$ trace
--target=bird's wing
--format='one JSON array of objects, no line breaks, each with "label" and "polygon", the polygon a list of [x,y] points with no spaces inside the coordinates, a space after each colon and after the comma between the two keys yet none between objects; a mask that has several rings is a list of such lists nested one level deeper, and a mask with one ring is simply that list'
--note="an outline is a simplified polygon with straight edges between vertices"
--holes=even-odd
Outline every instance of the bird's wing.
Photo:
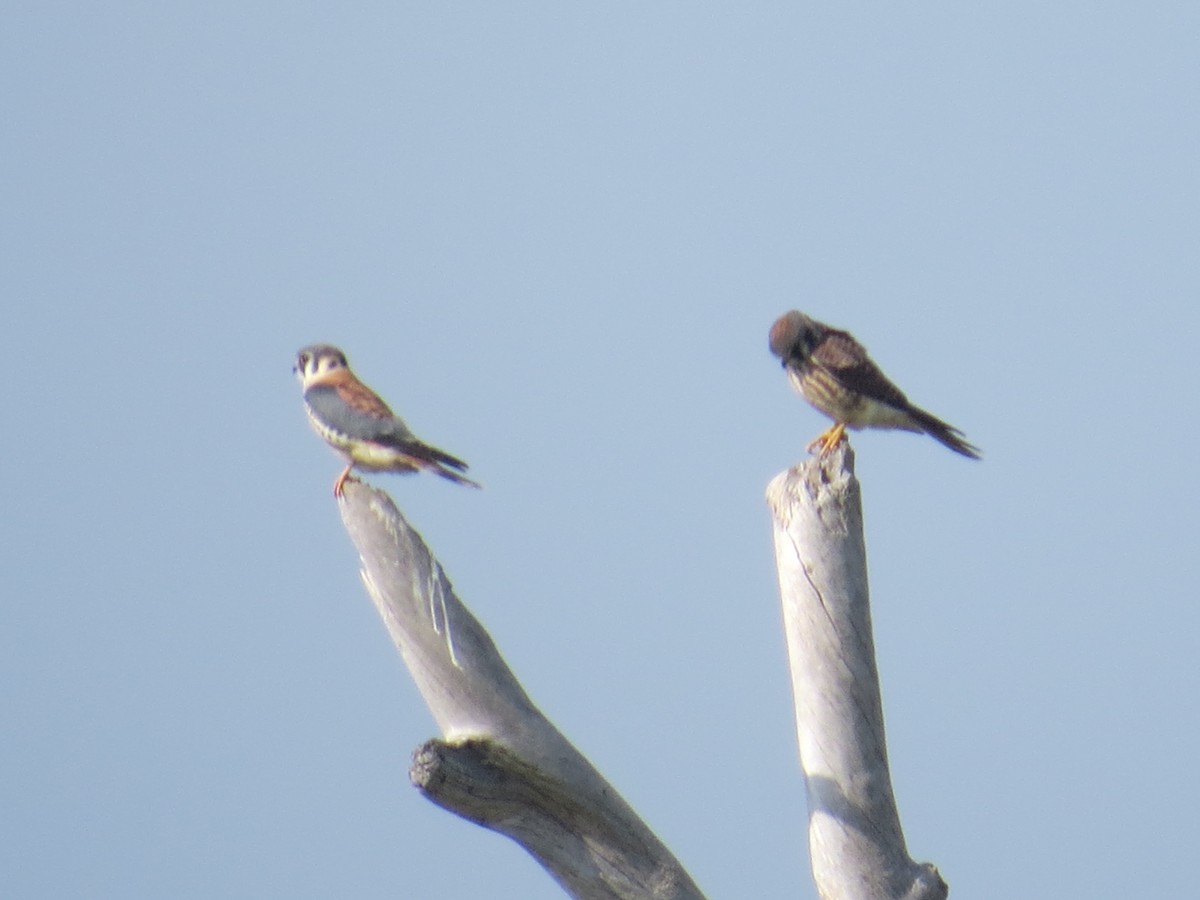
[{"label": "bird's wing", "polygon": [[348,372],[341,370],[338,374],[344,376],[330,381],[343,401],[350,407],[364,413],[369,416],[382,420],[395,418],[391,410],[381,398],[358,380],[350,377]]},{"label": "bird's wing", "polygon": [[322,383],[310,386],[303,396],[316,417],[337,432],[366,440],[395,445],[416,440],[403,421],[394,415],[383,401],[367,388],[356,382],[343,382],[338,384]]},{"label": "bird's wing", "polygon": [[820,342],[811,355],[812,362],[825,369],[847,388],[870,398],[902,410],[908,409],[910,405],[904,393],[892,383],[870,359],[865,349],[849,333],[831,329],[826,337]]}]

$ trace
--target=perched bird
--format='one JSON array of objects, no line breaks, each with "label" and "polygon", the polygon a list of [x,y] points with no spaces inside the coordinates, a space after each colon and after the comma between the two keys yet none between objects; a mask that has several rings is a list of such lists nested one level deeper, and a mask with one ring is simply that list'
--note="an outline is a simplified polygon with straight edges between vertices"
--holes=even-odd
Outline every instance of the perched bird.
[{"label": "perched bird", "polygon": [[835,424],[809,445],[810,451],[819,447],[822,456],[843,441],[846,427],[856,429],[868,428],[898,429],[928,434],[952,450],[970,458],[980,459],[980,451],[966,441],[962,432],[910,403],[905,395],[878,368],[861,345],[847,332],[835,329],[794,310],[780,317],[772,326],[769,335],[769,346],[772,353],[780,358],[794,388],[814,407],[833,419]]},{"label": "perched bird", "polygon": [[416,438],[403,421],[392,413],[387,404],[353,374],[342,351],[330,345],[312,345],[299,350],[293,370],[302,385],[307,414],[313,428],[348,463],[334,483],[334,496],[340,497],[352,469],[409,473],[423,469],[460,484],[481,487],[460,473],[468,468],[467,463]]}]

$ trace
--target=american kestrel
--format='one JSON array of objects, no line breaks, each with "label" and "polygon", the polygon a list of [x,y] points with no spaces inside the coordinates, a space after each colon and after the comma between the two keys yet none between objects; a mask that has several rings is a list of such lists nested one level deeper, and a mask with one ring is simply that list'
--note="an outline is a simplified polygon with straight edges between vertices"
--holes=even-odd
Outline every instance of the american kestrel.
[{"label": "american kestrel", "polygon": [[910,403],[905,395],[878,368],[861,345],[848,333],[823,324],[794,309],[780,317],[772,326],[769,335],[770,351],[780,358],[794,388],[814,407],[833,419],[835,424],[809,445],[810,451],[818,447],[822,456],[843,440],[846,427],[857,429],[868,428],[898,429],[928,434],[952,450],[970,458],[980,459],[980,450],[966,442],[963,432]]},{"label": "american kestrel", "polygon": [[468,469],[467,463],[416,438],[403,421],[392,412],[385,402],[353,374],[342,351],[330,345],[312,345],[299,350],[293,369],[302,385],[307,414],[313,428],[348,463],[334,483],[334,496],[340,498],[352,469],[409,473],[424,469],[454,482],[479,488],[478,484],[459,473]]}]

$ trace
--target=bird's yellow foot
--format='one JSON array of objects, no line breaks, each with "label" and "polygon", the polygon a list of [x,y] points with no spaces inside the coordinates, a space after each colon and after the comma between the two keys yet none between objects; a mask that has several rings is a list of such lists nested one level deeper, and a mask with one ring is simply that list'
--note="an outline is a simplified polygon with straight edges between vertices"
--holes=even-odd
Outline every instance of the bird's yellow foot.
[{"label": "bird's yellow foot", "polygon": [[818,452],[819,456],[824,457],[846,439],[845,434],[846,424],[838,422],[811,442],[806,449],[810,452]]},{"label": "bird's yellow foot", "polygon": [[348,466],[339,475],[334,484],[333,493],[336,498],[340,499],[344,497],[344,486],[347,480],[351,480],[350,475],[352,467]]}]

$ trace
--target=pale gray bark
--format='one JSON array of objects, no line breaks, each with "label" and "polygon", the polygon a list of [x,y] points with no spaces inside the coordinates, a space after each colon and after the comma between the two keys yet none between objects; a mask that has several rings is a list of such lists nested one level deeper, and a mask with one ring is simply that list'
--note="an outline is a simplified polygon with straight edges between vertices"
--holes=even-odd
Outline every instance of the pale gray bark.
[{"label": "pale gray bark", "polygon": [[823,459],[813,458],[775,477],[766,492],[774,523],[775,546],[792,680],[800,757],[808,795],[810,856],[814,879],[823,900],[943,900],[948,888],[933,864],[915,862],[907,853],[892,789],[887,761],[881,697],[872,636],[860,487],[853,473],[853,453],[845,442]]},{"label": "pale gray bark", "polygon": [[360,556],[364,583],[445,739],[427,742],[415,752],[410,779],[428,798],[454,813],[511,837],[527,849],[571,896],[579,898],[702,900],[702,894],[673,856],[601,775],[537,709],[499,654],[487,631],[457,598],[439,563],[385,493],[351,480],[339,509]]}]

